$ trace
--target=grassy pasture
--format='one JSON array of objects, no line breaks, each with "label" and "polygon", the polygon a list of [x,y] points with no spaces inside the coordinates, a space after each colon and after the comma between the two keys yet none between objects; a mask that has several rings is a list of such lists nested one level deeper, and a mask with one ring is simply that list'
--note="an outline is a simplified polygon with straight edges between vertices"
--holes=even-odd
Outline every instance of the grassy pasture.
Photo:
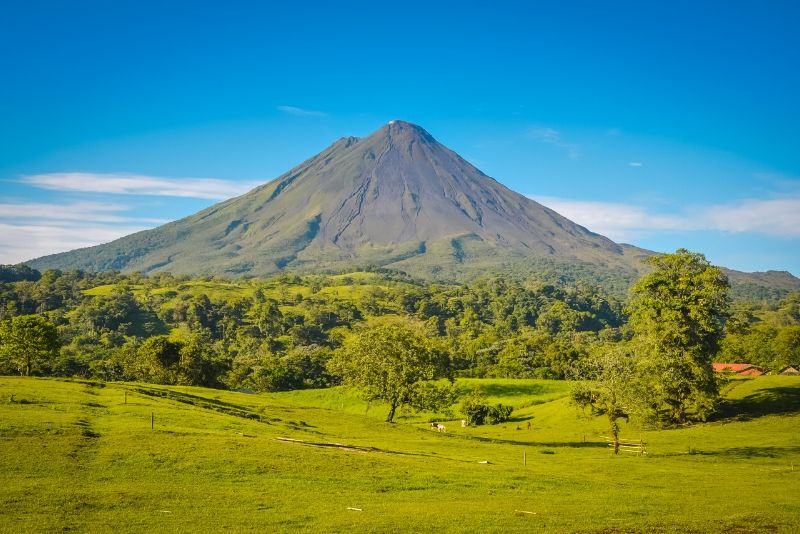
[{"label": "grassy pasture", "polygon": [[579,418],[565,397],[567,384],[547,381],[469,380],[492,396],[490,400],[518,407],[511,423],[463,429],[453,420],[444,435],[428,430],[425,416],[408,416],[396,424],[383,423],[384,409],[365,405],[346,391],[330,390],[258,395],[195,388],[4,377],[0,379],[0,532],[100,531],[303,531],[326,532],[462,531],[469,532],[796,532],[800,527],[800,431],[800,378],[768,377],[733,382],[726,391],[727,405],[716,421],[680,429],[657,431],[626,427],[622,436],[647,440],[649,455],[612,457],[599,436],[606,432],[603,419]]},{"label": "grassy pasture", "polygon": [[[252,298],[259,289],[265,297],[284,302],[280,306],[282,313],[303,313],[301,308],[285,302],[300,295],[304,298],[318,296],[355,304],[361,303],[370,292],[391,290],[390,286],[375,273],[354,272],[346,275],[335,275],[327,277],[319,277],[307,276],[301,284],[285,280],[272,280],[264,282],[251,282],[245,281],[225,282],[217,280],[190,280],[171,285],[147,290],[144,285],[133,285],[129,288],[138,299],[144,299],[147,294],[164,298],[160,306],[162,311],[175,308],[183,301],[199,296],[207,296],[210,300],[218,302],[231,301],[241,298]],[[84,296],[99,297],[109,296],[117,286],[113,284],[104,284],[83,291]],[[313,291],[309,284],[314,280],[325,281],[324,285]],[[383,303],[384,308],[400,308],[390,300]],[[401,281],[395,285],[404,285]]]},{"label": "grassy pasture", "polygon": [[[460,394],[476,388],[484,394],[490,404],[500,403],[513,406],[515,410],[565,397],[569,393],[570,383],[566,381],[523,379],[480,379],[462,378],[457,380],[456,387]],[[381,421],[385,418],[389,410],[389,404],[380,402],[368,403],[360,399],[355,392],[342,387],[335,387],[327,389],[297,390],[271,394],[274,398],[283,399],[293,404],[311,407],[320,407],[343,412],[371,417]],[[419,423],[442,419],[441,414],[418,412],[401,409],[396,419],[401,423]],[[455,417],[458,408],[456,404],[450,417]]]}]

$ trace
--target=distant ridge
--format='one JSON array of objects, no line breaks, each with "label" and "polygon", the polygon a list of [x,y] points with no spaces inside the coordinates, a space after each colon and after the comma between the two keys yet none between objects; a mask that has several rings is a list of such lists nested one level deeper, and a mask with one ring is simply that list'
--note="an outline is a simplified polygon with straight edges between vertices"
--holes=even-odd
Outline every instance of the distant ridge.
[{"label": "distant ridge", "polygon": [[[496,272],[517,272],[577,265],[601,279],[609,274],[631,281],[641,270],[640,260],[653,252],[620,244],[584,228],[544,206],[501,185],[436,140],[420,126],[399,120],[390,122],[366,138],[345,137],[279,177],[243,195],[215,205],[186,218],[93,247],[38,258],[26,263],[37,269],[47,268],[185,273],[199,275],[269,275],[285,269],[304,272],[352,269],[373,265],[405,271],[418,276],[458,279]],[[739,273],[733,277],[760,287],[800,288],[800,280],[788,274],[761,273],[754,275]]]}]

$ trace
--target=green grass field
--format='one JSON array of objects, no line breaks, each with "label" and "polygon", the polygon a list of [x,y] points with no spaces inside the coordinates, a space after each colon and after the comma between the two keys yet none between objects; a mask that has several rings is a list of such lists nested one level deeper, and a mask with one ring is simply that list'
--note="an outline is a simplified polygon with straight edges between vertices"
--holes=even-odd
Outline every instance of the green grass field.
[{"label": "green grass field", "polygon": [[579,418],[565,397],[569,384],[534,380],[470,380],[493,400],[519,407],[508,424],[462,429],[456,420],[446,422],[448,433],[429,431],[425,414],[402,416],[397,424],[383,424],[384,406],[368,406],[344,390],[323,390],[257,395],[204,389],[115,383],[101,384],[43,379],[1,377],[0,382],[0,532],[100,531],[131,532],[305,531],[332,532],[462,531],[467,532],[797,532],[800,528],[800,378],[768,377],[733,382],[726,391],[726,405],[718,420],[681,429],[657,431],[623,428],[623,437],[647,441],[648,456],[612,456],[600,437],[605,433],[604,420]]},{"label": "green grass field", "polygon": [[[229,282],[221,281],[190,280],[148,290],[142,285],[131,285],[130,290],[141,301],[146,295],[159,296],[165,300],[159,304],[161,311],[174,309],[194,297],[205,296],[216,302],[228,302],[241,298],[253,298],[258,289],[265,297],[281,301],[280,310],[284,313],[303,313],[302,308],[286,303],[299,295],[304,298],[318,297],[350,303],[356,305],[362,302],[369,293],[376,291],[387,291],[392,288],[377,273],[354,272],[343,275],[321,276],[308,275],[297,283],[284,280],[271,280],[264,282],[240,281]],[[115,284],[104,284],[83,291],[84,295],[92,297],[108,297],[119,286]],[[401,310],[391,298],[382,303],[383,308],[382,315],[392,309]],[[313,281],[326,282],[315,291],[310,286]],[[397,286],[405,286],[403,282],[392,282]],[[142,323],[134,320],[135,327],[140,327]]]}]

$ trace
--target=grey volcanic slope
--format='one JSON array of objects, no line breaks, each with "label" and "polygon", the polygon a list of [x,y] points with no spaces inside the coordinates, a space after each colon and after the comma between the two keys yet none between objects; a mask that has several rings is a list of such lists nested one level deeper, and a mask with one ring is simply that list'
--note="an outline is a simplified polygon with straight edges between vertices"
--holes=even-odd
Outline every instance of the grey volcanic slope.
[{"label": "grey volcanic slope", "polygon": [[607,264],[620,264],[625,252],[621,246],[574,223],[538,203],[512,191],[487,176],[415,125],[395,120],[365,139],[345,138],[280,177],[241,196],[213,206],[194,215],[157,228],[127,236],[107,244],[49,256],[29,262],[34,267],[80,268],[90,270],[159,271],[202,274],[227,273],[267,274],[291,265],[308,267],[363,259],[369,263],[384,264],[425,254],[463,256],[467,249],[482,249],[491,254],[523,256],[554,256],[566,259],[580,259]]},{"label": "grey volcanic slope", "polygon": [[639,269],[639,260],[652,252],[616,243],[576,224],[544,206],[503,186],[438,142],[420,126],[394,120],[366,138],[344,138],[278,178],[243,195],[218,204],[189,217],[97,246],[39,258],[26,263],[35,268],[140,271],[170,271],[174,273],[266,275],[287,268],[299,271],[342,269],[372,265],[389,266],[419,275],[443,273],[456,277],[465,271],[518,266],[534,259],[580,263],[633,276]]}]

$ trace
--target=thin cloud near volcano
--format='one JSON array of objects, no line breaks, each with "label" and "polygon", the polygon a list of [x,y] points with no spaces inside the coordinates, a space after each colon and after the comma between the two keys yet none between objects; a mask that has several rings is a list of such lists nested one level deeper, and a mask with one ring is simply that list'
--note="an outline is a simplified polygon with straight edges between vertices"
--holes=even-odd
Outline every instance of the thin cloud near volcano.
[{"label": "thin cloud near volcano", "polygon": [[64,172],[23,176],[20,180],[22,183],[42,189],[69,192],[75,192],[175,197],[221,200],[242,194],[257,186],[261,182],[242,182],[212,178],[169,178],[136,174],[116,173]]},{"label": "thin cloud near volcano", "polygon": [[788,239],[800,237],[800,198],[748,199],[736,202],[690,207],[669,212],[657,212],[646,207],[630,203],[591,201],[545,196],[527,195],[531,198],[595,232],[605,235],[617,241],[623,241],[660,232],[691,231],[718,231],[728,233],[748,233]]}]

